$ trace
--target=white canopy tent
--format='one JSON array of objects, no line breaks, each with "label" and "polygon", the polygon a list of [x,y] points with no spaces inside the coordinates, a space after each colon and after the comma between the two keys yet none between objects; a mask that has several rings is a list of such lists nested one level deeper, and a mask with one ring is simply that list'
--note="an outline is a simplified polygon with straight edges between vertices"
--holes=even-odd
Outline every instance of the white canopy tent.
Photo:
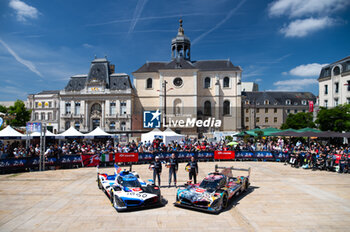
[{"label": "white canopy tent", "polygon": [[86,139],[87,138],[92,138],[90,139],[97,138],[110,138],[114,136],[114,135],[108,133],[104,131],[99,127],[97,127],[97,128],[89,133],[84,135]]},{"label": "white canopy tent", "polygon": [[[47,130],[45,134],[45,136],[50,137],[54,137],[57,135]],[[31,137],[40,137],[40,132],[34,132],[29,135]]]},{"label": "white canopy tent", "polygon": [[5,140],[12,140],[21,139],[25,139],[25,135],[20,133],[14,129],[9,125],[7,127],[0,131],[0,139]]},{"label": "white canopy tent", "polygon": [[176,142],[178,143],[182,141],[184,138],[185,140],[185,136],[177,133],[173,131],[168,127],[163,133],[164,138],[163,141],[166,144],[168,144],[172,142]]},{"label": "white canopy tent", "polygon": [[158,138],[162,139],[165,144],[168,144],[172,142],[180,142],[183,138],[184,140],[185,136],[180,134],[178,134],[173,131],[169,128],[167,129],[163,132],[156,128],[155,129],[147,133],[141,135],[141,140],[144,144],[145,143],[149,141],[151,142],[155,139]]},{"label": "white canopy tent", "polygon": [[83,138],[85,135],[78,131],[73,127],[70,127],[69,129],[64,132],[60,134],[56,135],[56,138],[60,139],[69,138]]},{"label": "white canopy tent", "polygon": [[156,128],[151,131],[147,133],[142,134],[141,137],[141,142],[145,143],[149,141],[151,142],[156,138],[164,139],[163,138],[163,132]]}]

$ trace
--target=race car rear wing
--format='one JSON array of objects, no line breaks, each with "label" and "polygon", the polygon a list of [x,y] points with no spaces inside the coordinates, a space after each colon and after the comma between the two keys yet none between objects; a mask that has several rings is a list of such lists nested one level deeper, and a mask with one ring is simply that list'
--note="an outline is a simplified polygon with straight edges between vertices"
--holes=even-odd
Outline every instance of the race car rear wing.
[{"label": "race car rear wing", "polygon": [[249,167],[248,169],[238,168],[234,168],[233,166],[229,167],[220,167],[217,165],[215,165],[215,172],[219,172],[219,169],[225,170],[236,171],[247,171],[248,173],[248,177],[249,177],[251,172],[251,168]]}]

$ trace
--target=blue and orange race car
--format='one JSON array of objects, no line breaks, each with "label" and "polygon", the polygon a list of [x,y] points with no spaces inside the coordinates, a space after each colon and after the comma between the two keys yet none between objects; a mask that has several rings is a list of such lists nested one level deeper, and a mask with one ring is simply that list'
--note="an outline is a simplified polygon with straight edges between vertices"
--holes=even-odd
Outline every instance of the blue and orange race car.
[{"label": "blue and orange race car", "polygon": [[[185,207],[190,208],[197,209],[205,211],[214,213],[218,213],[227,208],[229,201],[232,197],[236,196],[243,192],[247,190],[250,184],[249,179],[250,173],[250,169],[242,169],[230,167],[218,167],[216,164],[215,168],[215,172],[209,174],[205,177],[201,183],[197,184],[190,184],[177,190],[175,206]],[[232,172],[233,170],[240,171],[247,171],[249,175],[245,176],[239,176],[235,177]],[[217,171],[222,168],[221,172]]]},{"label": "blue and orange race car", "polygon": [[162,198],[160,190],[158,186],[156,186],[152,183],[147,183],[141,180],[137,172],[129,170],[122,170],[115,164],[115,175],[109,175],[105,173],[97,173],[98,179],[98,187],[104,191],[109,198],[114,208],[118,211],[124,211],[131,208],[140,208],[145,207],[158,206],[162,205]]}]

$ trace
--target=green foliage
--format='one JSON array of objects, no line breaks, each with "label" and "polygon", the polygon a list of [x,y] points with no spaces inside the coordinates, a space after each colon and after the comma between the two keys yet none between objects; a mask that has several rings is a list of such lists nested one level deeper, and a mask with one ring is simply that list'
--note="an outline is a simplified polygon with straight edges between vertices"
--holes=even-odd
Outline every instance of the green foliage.
[{"label": "green foliage", "polygon": [[225,141],[232,142],[233,139],[232,136],[225,136]]},{"label": "green foliage", "polygon": [[14,117],[14,118],[9,121],[9,124],[12,126],[17,126],[17,127],[26,125],[26,122],[30,120],[30,117],[31,111],[26,109],[24,104],[23,101],[19,100],[17,100],[14,104],[14,105],[9,107],[8,113]]},{"label": "green foliage", "polygon": [[249,142],[250,136],[251,135],[245,134],[243,138],[244,142],[247,143]]},{"label": "green foliage", "polygon": [[315,123],[313,122],[313,118],[312,113],[308,113],[300,112],[299,113],[293,114],[289,114],[287,117],[286,122],[281,125],[281,129],[283,130],[291,128],[292,129],[300,129],[308,127],[311,128],[315,128]]},{"label": "green foliage", "polygon": [[255,132],[257,135],[257,139],[259,139],[260,140],[264,134],[264,132],[259,130],[255,131]]},{"label": "green foliage", "polygon": [[350,104],[346,104],[344,105],[340,105],[336,107],[328,109],[322,107],[318,113],[316,123],[319,124],[319,128],[323,131],[329,131],[327,130],[340,132],[345,131],[350,131]]},{"label": "green foliage", "polygon": [[1,105],[0,106],[0,112],[5,113],[7,113],[8,110],[5,106]]}]

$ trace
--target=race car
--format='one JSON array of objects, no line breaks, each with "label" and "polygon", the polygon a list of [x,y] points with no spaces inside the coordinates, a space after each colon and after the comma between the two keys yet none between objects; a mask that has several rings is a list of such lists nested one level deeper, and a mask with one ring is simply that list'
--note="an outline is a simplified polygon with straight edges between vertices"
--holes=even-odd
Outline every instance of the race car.
[{"label": "race car", "polygon": [[154,185],[153,183],[147,183],[141,180],[137,172],[130,170],[123,170],[115,164],[115,175],[109,175],[105,173],[97,173],[97,180],[99,189],[106,193],[110,200],[113,206],[118,212],[133,208],[138,208],[156,206],[160,206],[162,201],[161,193],[159,187]]},{"label": "race car", "polygon": [[[250,169],[244,169],[229,167],[218,167],[216,164],[215,168],[215,172],[209,174],[198,184],[185,184],[185,187],[180,188],[177,190],[175,206],[185,207],[195,209],[201,210],[214,213],[220,213],[223,209],[227,208],[230,199],[234,197],[247,190],[250,184],[249,179],[250,173]],[[239,176],[235,177],[232,172],[233,170],[238,171],[247,171],[249,175],[245,176]],[[222,168],[221,172],[217,171]]]}]

